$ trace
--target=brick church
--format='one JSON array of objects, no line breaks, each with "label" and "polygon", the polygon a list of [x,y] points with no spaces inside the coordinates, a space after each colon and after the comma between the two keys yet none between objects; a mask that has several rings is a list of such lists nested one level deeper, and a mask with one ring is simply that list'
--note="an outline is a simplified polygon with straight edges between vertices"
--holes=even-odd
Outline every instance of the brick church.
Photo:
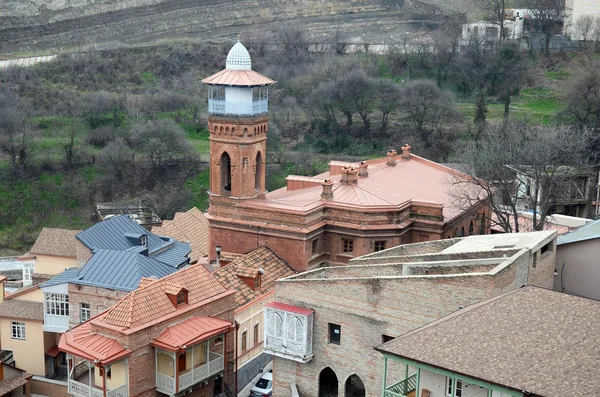
[{"label": "brick church", "polygon": [[298,271],[315,268],[324,264],[337,265],[347,264],[350,259],[401,244],[428,241],[489,232],[489,209],[486,198],[463,209],[458,203],[456,187],[452,183],[454,170],[413,154],[409,145],[402,146],[401,155],[391,149],[384,158],[354,163],[331,161],[327,172],[311,177],[289,175],[286,186],[271,192],[265,191],[265,165],[269,118],[268,113],[268,89],[275,81],[252,70],[250,54],[241,43],[237,41],[227,56],[225,69],[201,81],[208,86],[208,127],[210,135],[210,182],[208,219],[210,224],[209,259],[215,259],[217,246],[228,252],[245,253],[265,244]]}]

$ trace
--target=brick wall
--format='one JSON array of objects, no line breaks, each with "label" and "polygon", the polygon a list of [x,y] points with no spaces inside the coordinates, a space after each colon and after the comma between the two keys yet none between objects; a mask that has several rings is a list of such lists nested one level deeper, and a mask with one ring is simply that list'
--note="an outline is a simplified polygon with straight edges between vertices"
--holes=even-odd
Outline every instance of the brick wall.
[{"label": "brick wall", "polygon": [[75,326],[80,323],[80,311],[81,303],[86,303],[90,305],[91,317],[95,316],[107,309],[115,305],[127,292],[103,288],[80,285],[73,284],[69,284],[69,303],[71,308],[70,313],[69,323],[71,327]]}]

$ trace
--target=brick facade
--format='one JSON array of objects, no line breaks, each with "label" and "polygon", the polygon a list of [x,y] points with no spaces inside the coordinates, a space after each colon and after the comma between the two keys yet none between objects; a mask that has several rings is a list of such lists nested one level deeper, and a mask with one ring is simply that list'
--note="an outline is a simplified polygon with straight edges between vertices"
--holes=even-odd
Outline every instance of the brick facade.
[{"label": "brick facade", "polygon": [[[364,383],[367,397],[381,396],[382,374],[381,355],[372,349],[383,342],[383,336],[399,336],[464,307],[525,285],[533,285],[546,288],[552,287],[555,252],[555,235],[549,235],[544,242],[531,249],[506,250],[492,265],[467,265],[468,261],[479,258],[484,261],[491,255],[489,251],[459,254],[445,254],[427,253],[429,245],[437,252],[456,239],[416,245],[415,270],[421,270],[422,261],[456,261],[459,270],[436,274],[439,265],[429,266],[419,276],[401,277],[404,265],[389,258],[386,263],[399,263],[389,268],[390,274],[384,272],[386,268],[345,267],[343,272],[327,274],[327,269],[320,269],[314,274],[307,273],[276,283],[276,301],[307,308],[314,309],[313,359],[305,364],[278,357],[273,357],[274,396],[290,396],[290,384],[296,383],[301,396],[319,396],[319,375],[324,368],[330,367],[337,375],[339,395],[343,395],[346,380],[355,373]],[[341,344],[329,343],[329,323],[341,325]],[[467,266],[471,266],[471,274],[457,274]],[[550,249],[542,254],[542,246]],[[411,262],[407,256],[402,261]],[[369,265],[359,261],[354,264]]]},{"label": "brick facade", "polygon": [[69,284],[68,289],[70,309],[69,318],[69,325],[73,327],[81,323],[81,303],[86,303],[90,305],[90,318],[94,317],[113,306],[123,297],[128,293],[124,291],[74,284]]}]

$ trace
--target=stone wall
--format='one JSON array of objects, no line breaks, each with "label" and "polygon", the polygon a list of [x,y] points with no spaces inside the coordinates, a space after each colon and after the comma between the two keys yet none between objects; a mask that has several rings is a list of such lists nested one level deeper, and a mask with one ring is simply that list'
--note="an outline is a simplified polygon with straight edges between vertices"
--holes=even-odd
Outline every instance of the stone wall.
[{"label": "stone wall", "polygon": [[205,40],[233,40],[238,34],[269,33],[283,26],[296,23],[306,28],[317,38],[333,37],[337,31],[343,32],[344,36],[358,41],[381,42],[396,34],[400,43],[402,34],[429,28],[436,25],[444,15],[466,9],[467,0],[423,0],[411,2],[403,0],[304,0],[298,1],[276,0],[233,0],[229,1],[209,0],[86,0],[4,0],[0,13],[2,24],[0,28],[0,51],[78,48],[82,45],[93,43],[99,48],[117,48],[152,43],[158,40],[184,37]]},{"label": "stone wall", "polygon": [[86,303],[90,305],[91,314],[90,318],[95,316],[115,305],[128,292],[103,288],[80,285],[73,284],[69,284],[69,303],[71,308],[69,322],[72,328],[80,323],[81,303]]}]

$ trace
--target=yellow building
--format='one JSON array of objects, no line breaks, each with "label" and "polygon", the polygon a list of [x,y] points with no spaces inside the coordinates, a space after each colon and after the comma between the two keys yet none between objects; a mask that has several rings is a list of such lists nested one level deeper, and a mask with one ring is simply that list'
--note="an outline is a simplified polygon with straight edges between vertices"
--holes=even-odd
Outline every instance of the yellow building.
[{"label": "yellow building", "polygon": [[213,272],[215,276],[227,289],[236,291],[236,303],[235,318],[237,325],[236,351],[237,363],[238,392],[252,380],[270,360],[270,356],[263,353],[263,306],[273,300],[275,281],[282,278],[290,276],[296,273],[284,260],[280,258],[268,247],[260,247],[245,255],[238,256],[229,263]]}]

